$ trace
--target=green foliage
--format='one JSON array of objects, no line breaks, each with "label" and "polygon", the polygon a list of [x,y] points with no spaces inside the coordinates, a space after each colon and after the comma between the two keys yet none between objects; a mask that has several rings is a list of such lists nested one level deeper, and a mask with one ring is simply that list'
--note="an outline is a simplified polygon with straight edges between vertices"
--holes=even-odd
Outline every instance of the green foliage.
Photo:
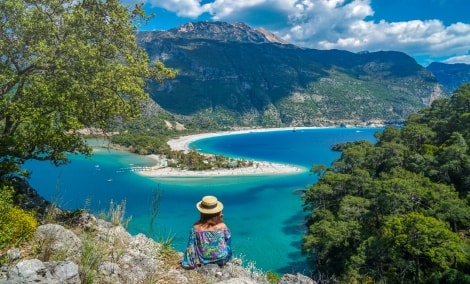
[{"label": "green foliage", "polygon": [[161,246],[158,252],[159,252],[159,255],[164,258],[176,253],[174,252],[176,252],[173,245],[175,234],[169,234],[171,235],[163,236],[159,236],[157,237],[157,241]]},{"label": "green foliage", "polygon": [[271,284],[276,284],[280,281],[281,277],[278,274],[271,271],[267,271],[266,273],[266,277],[267,281]]},{"label": "green foliage", "polygon": [[14,191],[11,187],[3,186],[0,190],[0,249],[20,244],[22,242],[32,237],[38,225],[34,214],[26,211],[14,205],[13,200]]},{"label": "green foliage", "polygon": [[100,1],[46,0],[31,1],[5,0],[0,2],[0,36],[2,40],[0,44],[0,142],[0,179],[18,172],[20,165],[30,159],[49,160],[57,165],[68,162],[65,152],[90,154],[91,150],[79,130],[86,127],[96,127],[106,130],[114,118],[128,118],[140,114],[142,103],[147,97],[143,89],[147,79],[161,81],[176,74],[173,70],[167,69],[160,61],[150,67],[148,56],[136,43],[134,22],[139,13],[130,13],[127,7],[121,5],[118,0]]},{"label": "green foliage", "polygon": [[468,281],[470,275],[470,242],[468,236],[470,225],[470,207],[469,203],[470,175],[470,126],[466,120],[470,110],[470,83],[458,89],[452,98],[435,101],[431,107],[411,116],[402,129],[389,127],[376,135],[378,140],[376,145],[362,141],[335,146],[343,152],[330,168],[319,166],[312,167],[312,171],[319,174],[320,179],[304,194],[305,208],[313,213],[308,217],[308,233],[304,236],[303,249],[311,258],[315,267],[321,275],[341,279],[347,282],[362,281],[394,283],[457,283]]},{"label": "green foliage", "polygon": [[91,284],[95,283],[98,276],[98,267],[103,261],[106,257],[106,253],[102,246],[98,243],[96,241],[91,234],[84,234],[82,241],[82,246],[80,258],[79,272],[80,276],[81,282],[85,284]]},{"label": "green foliage", "polygon": [[143,113],[143,115],[126,121],[119,121],[113,128],[114,133],[110,138],[112,143],[126,147],[129,151],[143,155],[150,154],[164,154],[170,151],[167,142],[171,137],[197,133],[202,130],[209,131],[222,130],[216,126],[205,128],[204,123],[198,124],[196,116],[190,120],[183,118],[177,118],[157,108],[151,100],[147,100],[148,103]]},{"label": "green foliage", "polygon": [[[431,275],[450,269],[457,264],[464,264],[468,262],[468,246],[459,235],[449,230],[447,223],[431,217],[427,217],[419,213],[411,213],[403,216],[395,216],[386,221],[378,234],[368,239],[359,249],[360,255],[352,258],[352,266],[358,270],[367,267],[369,271],[373,272],[377,279],[390,279],[392,283],[398,280],[414,283],[428,282]],[[387,267],[381,271],[376,267]]]}]

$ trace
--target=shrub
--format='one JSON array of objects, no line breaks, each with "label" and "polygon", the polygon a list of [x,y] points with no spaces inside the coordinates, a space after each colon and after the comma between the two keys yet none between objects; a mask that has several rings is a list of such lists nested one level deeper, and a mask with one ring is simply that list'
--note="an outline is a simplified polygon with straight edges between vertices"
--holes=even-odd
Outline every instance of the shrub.
[{"label": "shrub", "polygon": [[13,190],[9,187],[3,187],[0,191],[0,248],[4,248],[9,246],[16,245],[31,237],[37,228],[37,220],[33,214],[13,205]]},{"label": "shrub", "polygon": [[266,274],[266,278],[270,284],[276,284],[280,281],[281,277],[278,274],[271,271],[267,271]]}]

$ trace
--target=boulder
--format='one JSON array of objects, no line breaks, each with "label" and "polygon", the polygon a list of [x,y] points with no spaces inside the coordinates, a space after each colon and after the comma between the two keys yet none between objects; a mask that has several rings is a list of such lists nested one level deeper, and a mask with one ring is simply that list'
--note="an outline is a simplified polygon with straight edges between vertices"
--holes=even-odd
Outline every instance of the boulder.
[{"label": "boulder", "polygon": [[306,276],[302,274],[298,273],[294,275],[290,274],[284,274],[278,283],[279,284],[316,284],[317,282]]},{"label": "boulder", "polygon": [[[43,253],[52,254],[57,254],[64,255],[66,259],[76,259],[76,257],[80,255],[82,243],[79,237],[75,235],[72,231],[68,230],[62,226],[57,224],[46,224],[38,227],[35,237],[38,242],[42,245]],[[46,260],[49,257],[45,257]]]},{"label": "boulder", "polygon": [[54,284],[58,284],[62,283],[69,284],[79,284],[81,283],[79,275],[78,266],[76,263],[70,261],[54,262],[42,262],[37,259],[30,259],[28,260],[21,261],[8,271],[6,281],[3,283],[23,283]]}]

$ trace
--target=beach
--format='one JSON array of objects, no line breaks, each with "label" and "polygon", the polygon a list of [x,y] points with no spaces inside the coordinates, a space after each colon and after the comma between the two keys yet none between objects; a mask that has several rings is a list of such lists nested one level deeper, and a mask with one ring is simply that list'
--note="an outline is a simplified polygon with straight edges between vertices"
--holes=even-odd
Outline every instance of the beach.
[{"label": "beach", "polygon": [[[253,161],[253,166],[229,169],[219,169],[199,171],[191,171],[178,169],[169,167],[158,166],[142,168],[137,171],[140,175],[151,177],[199,177],[222,176],[235,176],[258,175],[273,175],[296,174],[305,172],[309,169],[291,165],[261,161]],[[189,151],[189,145],[194,141],[202,139],[225,135],[230,135],[257,132],[293,130],[291,126],[290,128],[273,128],[251,129],[210,133],[195,134],[168,140],[168,144],[172,150],[179,151]],[[159,163],[162,158],[158,155],[149,155],[148,157]]]}]

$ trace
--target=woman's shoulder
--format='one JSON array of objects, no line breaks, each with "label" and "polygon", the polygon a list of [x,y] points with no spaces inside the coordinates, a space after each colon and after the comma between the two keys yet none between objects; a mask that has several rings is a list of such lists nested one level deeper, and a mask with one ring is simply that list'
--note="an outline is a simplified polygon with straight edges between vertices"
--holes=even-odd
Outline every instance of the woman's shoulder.
[{"label": "woman's shoulder", "polygon": [[195,224],[193,225],[193,229],[196,231],[206,231],[223,230],[227,230],[228,228],[226,224],[224,223],[219,223],[219,224],[209,227],[207,227],[203,225],[199,224]]},{"label": "woman's shoulder", "polygon": [[221,224],[217,224],[216,227],[215,225],[216,229],[220,230],[224,230],[228,229],[227,225],[224,223],[219,223]]}]

